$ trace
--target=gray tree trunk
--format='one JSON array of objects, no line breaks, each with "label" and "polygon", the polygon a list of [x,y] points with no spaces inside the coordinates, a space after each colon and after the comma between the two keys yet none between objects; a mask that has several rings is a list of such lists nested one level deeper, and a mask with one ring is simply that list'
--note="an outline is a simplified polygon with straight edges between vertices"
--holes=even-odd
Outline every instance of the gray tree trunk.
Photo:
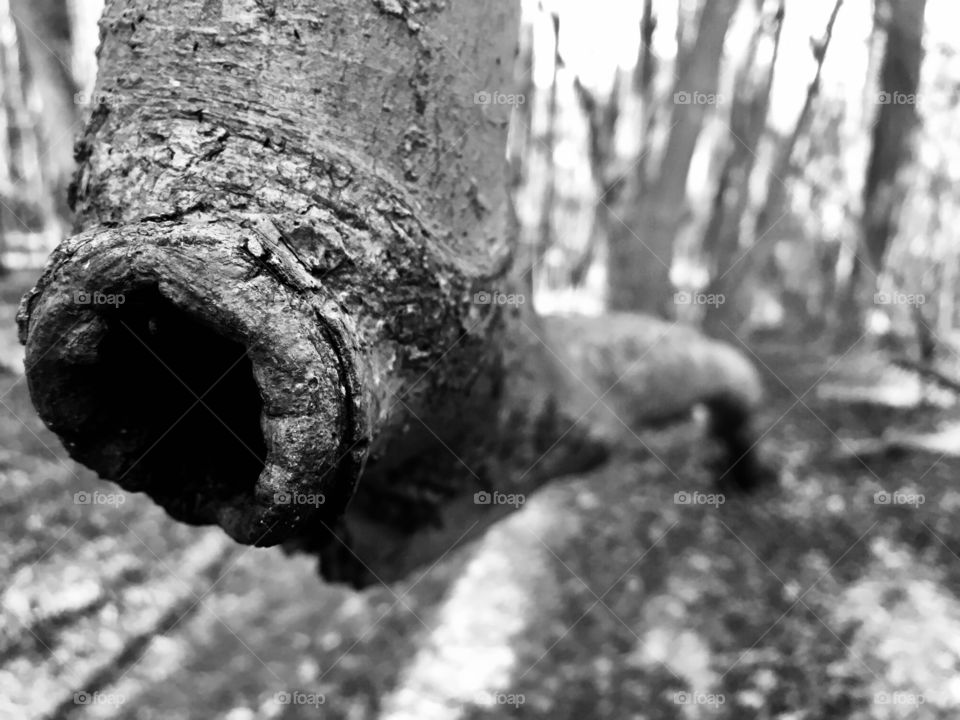
[{"label": "gray tree trunk", "polygon": [[[750,250],[721,274],[723,288],[715,290],[727,296],[722,310],[730,315],[721,319],[728,326],[732,328],[739,324],[743,314],[738,311],[749,301],[741,299],[746,280],[751,274],[769,272],[775,236],[773,232],[777,225],[786,216],[787,194],[787,180],[795,174],[794,152],[800,139],[809,133],[816,99],[819,95],[823,64],[832,40],[834,27],[844,0],[835,0],[822,37],[814,43],[813,52],[817,64],[814,77],[808,87],[800,113],[789,136],[777,149],[768,175],[767,192],[743,244]],[[710,331],[719,331],[716,326]]]},{"label": "gray tree trunk", "polygon": [[737,5],[737,0],[712,0],[704,4],[699,17],[696,45],[687,52],[680,51],[670,132],[662,159],[653,178],[641,178],[639,168],[627,180],[618,211],[611,224],[608,257],[609,309],[617,311],[640,311],[669,316],[671,296],[669,275],[675,238],[687,212],[686,187],[692,157],[705,118],[712,105],[707,98],[716,97],[720,62],[727,29]]},{"label": "gray tree trunk", "polygon": [[896,220],[903,197],[904,188],[898,177],[901,169],[911,155],[912,132],[918,121],[916,102],[923,51],[923,23],[926,0],[887,0],[881,4],[886,14],[886,47],[880,71],[880,106],[873,133],[873,148],[869,163],[864,191],[864,224],[865,258],[875,272],[879,272],[889,241],[896,233]]},{"label": "gray tree trunk", "polygon": [[[751,452],[748,412],[759,400],[759,380],[748,362],[727,348],[647,318],[625,316],[602,332],[588,332],[585,319],[539,321],[522,295],[505,184],[505,140],[518,8],[492,0],[445,7],[337,1],[321,12],[307,0],[271,4],[186,1],[166,6],[139,0],[114,0],[104,12],[97,108],[78,147],[82,163],[73,190],[78,233],[61,245],[22,304],[19,319],[31,395],[40,415],[76,459],[131,491],[144,491],[182,522],[218,524],[237,541],[259,546],[283,543],[319,554],[324,577],[356,583],[389,582],[445,554],[517,506],[496,499],[524,496],[557,475],[596,465],[623,436],[603,398],[609,391],[637,399],[613,414],[636,425],[672,417],[704,399],[735,418],[718,431],[731,449],[733,465]],[[585,353],[567,350],[589,335]]]},{"label": "gray tree trunk", "polygon": [[863,327],[865,308],[869,307],[890,241],[896,236],[898,219],[906,192],[901,172],[912,155],[913,131],[918,121],[916,102],[923,52],[922,41],[926,0],[885,0],[877,4],[877,21],[884,26],[886,41],[880,72],[879,110],[873,127],[872,148],[868,164],[863,194],[862,239],[845,291],[845,311],[841,317],[837,338],[859,337]]},{"label": "gray tree trunk", "polygon": [[[704,238],[704,249],[711,262],[711,284],[707,292],[712,295],[732,299],[741,278],[730,271],[741,261],[741,224],[748,205],[750,180],[754,167],[759,143],[764,133],[785,8],[784,0],[772,0],[766,4],[758,2],[757,24],[746,51],[736,69],[734,96],[730,116],[730,132],[727,141],[727,154],[723,162],[710,216]],[[710,309],[704,319],[704,328],[711,334],[719,337],[736,330],[740,323],[739,303],[725,302]],[[770,52],[759,54],[763,42],[771,46]]]}]

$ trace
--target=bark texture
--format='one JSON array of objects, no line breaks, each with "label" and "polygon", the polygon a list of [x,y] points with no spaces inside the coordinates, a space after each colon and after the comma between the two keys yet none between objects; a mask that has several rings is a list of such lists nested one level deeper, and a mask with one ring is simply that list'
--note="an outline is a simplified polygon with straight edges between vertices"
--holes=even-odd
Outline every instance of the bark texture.
[{"label": "bark texture", "polygon": [[[145,492],[182,522],[218,525],[243,544],[285,546],[318,554],[324,577],[360,585],[393,581],[449,552],[519,506],[490,496],[525,496],[552,478],[598,465],[616,438],[583,419],[594,409],[575,388],[582,383],[602,399],[615,375],[630,378],[636,404],[630,423],[674,417],[725,384],[738,407],[754,405],[760,381],[692,334],[676,339],[674,354],[658,346],[657,322],[636,315],[618,322],[612,334],[593,329],[590,341],[605,362],[564,359],[562,349],[586,335],[585,318],[543,325],[520,292],[521,273],[510,269],[515,242],[506,195],[505,147],[508,113],[501,94],[509,92],[518,8],[501,3],[336,2],[321,10],[305,0],[276,3],[181,2],[173,6],[142,0],[119,0],[108,5],[102,24],[98,106],[77,149],[82,163],[73,188],[78,233],[60,246],[19,311],[31,395],[41,417],[76,459],[129,490]],[[701,350],[725,367],[704,386],[683,373],[710,374]]]},{"label": "bark texture", "polygon": [[[176,516],[188,522],[217,522],[240,542],[274,544],[343,514],[364,461],[372,478],[419,460],[439,441],[457,451],[479,427],[495,425],[501,395],[503,304],[482,301],[505,286],[511,250],[502,155],[488,150],[504,147],[507,113],[481,93],[508,92],[515,41],[516,8],[498,3],[334,3],[319,11],[313,3],[187,2],[170,4],[132,0],[109,3],[102,21],[98,105],[77,150],[81,165],[72,190],[77,234],[57,250],[37,286],[23,301],[20,320],[33,398],[45,421],[60,434],[74,457],[132,489],[147,491]],[[443,425],[455,406],[469,421]],[[377,514],[405,514],[386,502]]]}]

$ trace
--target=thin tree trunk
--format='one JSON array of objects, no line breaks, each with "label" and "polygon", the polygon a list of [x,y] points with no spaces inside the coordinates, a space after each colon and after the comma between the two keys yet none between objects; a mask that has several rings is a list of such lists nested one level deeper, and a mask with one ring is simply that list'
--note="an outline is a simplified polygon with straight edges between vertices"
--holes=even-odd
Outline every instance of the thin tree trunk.
[{"label": "thin tree trunk", "polygon": [[864,322],[864,312],[871,304],[876,284],[890,241],[896,236],[898,216],[907,190],[899,174],[910,158],[914,127],[917,123],[916,100],[923,54],[922,37],[926,0],[884,0],[878,4],[876,20],[884,25],[886,43],[880,68],[879,107],[873,128],[872,145],[863,192],[862,239],[844,294],[844,309],[837,331],[837,341],[862,335]]},{"label": "thin tree trunk", "polygon": [[536,267],[545,269],[542,263],[545,255],[554,243],[554,215],[557,198],[556,181],[555,153],[558,117],[558,72],[560,63],[559,48],[560,17],[554,13],[550,17],[553,34],[552,76],[546,102],[546,127],[541,141],[544,161],[544,175],[543,179],[544,189],[538,217],[536,247]]},{"label": "thin tree trunk", "polygon": [[588,156],[591,173],[598,195],[595,203],[590,235],[581,256],[576,259],[570,273],[571,282],[576,286],[583,283],[595,259],[597,248],[606,245],[611,221],[610,205],[614,203],[622,179],[612,175],[610,165],[614,157],[613,143],[620,112],[620,96],[622,81],[618,70],[609,97],[600,98],[577,79],[573,85],[588,126]]},{"label": "thin tree trunk", "polygon": [[[949,239],[942,245],[941,270],[938,284],[936,334],[941,342],[952,337],[956,310],[956,287],[958,275],[960,255],[951,234],[948,234]],[[950,178],[946,168],[938,168],[931,179],[929,193],[934,198],[949,197],[952,193]],[[941,238],[944,230],[944,211],[935,205],[929,223],[928,238]],[[951,220],[950,213],[956,218],[956,213],[948,211],[947,220]]]},{"label": "thin tree trunk", "polygon": [[[772,0],[766,8],[760,3],[757,25],[735,75],[735,89],[730,118],[730,135],[727,141],[728,151],[719,176],[711,214],[704,237],[704,249],[711,262],[711,282],[707,294],[733,301],[737,286],[731,284],[730,271],[740,258],[742,220],[748,205],[750,181],[757,155],[757,148],[765,130],[774,71],[778,54],[785,7],[784,0]],[[708,309],[703,325],[709,334],[719,336],[737,328],[740,324],[740,304],[735,302],[722,302]],[[761,56],[761,49],[769,51]]]},{"label": "thin tree trunk", "polygon": [[823,63],[832,40],[834,27],[844,0],[836,0],[826,25],[822,38],[815,44],[814,53],[817,66],[814,78],[808,86],[803,105],[790,135],[778,148],[770,170],[766,196],[753,222],[752,233],[741,243],[750,250],[734,259],[722,277],[725,287],[725,306],[736,307],[745,304],[737,298],[745,279],[753,273],[763,270],[769,261],[772,250],[773,231],[779,221],[784,217],[787,197],[787,180],[794,174],[793,155],[800,138],[808,134],[813,115],[814,103],[819,94]]},{"label": "thin tree trunk", "polygon": [[881,93],[879,111],[873,131],[873,147],[867,170],[863,204],[864,210],[863,223],[865,258],[873,271],[879,274],[889,242],[896,235],[896,223],[906,187],[898,179],[899,173],[910,157],[913,131],[918,121],[915,99],[919,85],[923,48],[922,43],[925,0],[885,0],[883,4],[888,12],[885,50],[880,72]]},{"label": "thin tree trunk", "polygon": [[636,172],[631,174],[623,193],[623,201],[612,223],[608,253],[609,308],[614,311],[625,310],[643,311],[663,316],[669,315],[671,298],[669,272],[672,261],[674,240],[687,212],[686,187],[691,160],[706,114],[716,101],[719,69],[726,32],[737,5],[736,0],[714,0],[705,4],[700,14],[696,45],[679,60],[670,131],[663,157],[654,178],[644,179]]}]

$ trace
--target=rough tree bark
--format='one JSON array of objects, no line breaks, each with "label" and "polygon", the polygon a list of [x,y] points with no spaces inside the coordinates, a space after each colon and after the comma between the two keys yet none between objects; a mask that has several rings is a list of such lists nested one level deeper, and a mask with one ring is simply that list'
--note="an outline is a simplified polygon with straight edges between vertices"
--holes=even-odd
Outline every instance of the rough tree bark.
[{"label": "rough tree bark", "polygon": [[[115,0],[104,11],[98,91],[102,99],[77,149],[82,163],[73,188],[78,233],[57,248],[35,288],[23,299],[19,319],[33,403],[73,457],[132,491],[145,491],[176,518],[189,523],[216,523],[239,542],[258,545],[286,544],[319,553],[323,576],[360,585],[394,580],[470,538],[514,507],[475,493],[527,494],[556,475],[594,466],[617,437],[608,409],[602,395],[618,382],[647,401],[628,414],[632,423],[668,419],[702,399],[731,414],[717,431],[737,461],[750,454],[749,410],[758,402],[759,381],[747,360],[690,332],[641,318],[625,318],[590,344],[596,356],[563,353],[584,335],[584,319],[540,321],[518,295],[505,178],[506,113],[502,112],[516,40],[517,7],[509,3],[333,2],[322,12],[306,0],[271,3],[186,0],[169,6],[138,0]],[[668,392],[642,360],[654,346],[676,374],[695,362],[702,382],[675,377],[678,392]]]}]

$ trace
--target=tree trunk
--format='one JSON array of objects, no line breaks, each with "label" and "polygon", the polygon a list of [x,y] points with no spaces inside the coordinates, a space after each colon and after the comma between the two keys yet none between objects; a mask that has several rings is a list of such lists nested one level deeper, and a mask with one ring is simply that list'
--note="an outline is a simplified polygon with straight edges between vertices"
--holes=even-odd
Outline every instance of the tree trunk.
[{"label": "tree trunk", "polygon": [[543,137],[538,142],[543,159],[543,192],[542,201],[538,209],[538,219],[536,233],[536,251],[534,268],[546,269],[542,264],[547,253],[554,244],[554,215],[556,211],[557,199],[556,169],[555,156],[559,107],[558,102],[558,71],[560,67],[559,43],[560,19],[556,13],[550,15],[553,37],[552,77],[547,94],[545,126]]},{"label": "tree trunk", "polygon": [[576,286],[582,285],[595,260],[597,249],[607,244],[612,215],[610,205],[614,203],[622,179],[613,176],[610,163],[614,158],[614,137],[620,113],[620,98],[624,82],[618,69],[615,73],[613,87],[607,97],[600,97],[581,83],[578,77],[574,82],[574,88],[582,111],[587,121],[589,165],[598,195],[595,203],[591,228],[586,247],[574,263],[570,273],[570,282]]},{"label": "tree trunk", "polygon": [[877,19],[885,25],[886,44],[880,70],[879,110],[873,128],[872,149],[868,164],[863,193],[862,252],[857,254],[845,291],[845,311],[841,316],[837,339],[859,336],[863,330],[865,308],[869,307],[890,241],[896,236],[898,216],[907,190],[899,174],[910,157],[914,129],[918,121],[916,101],[923,55],[922,36],[926,0],[885,0],[878,5]]},{"label": "tree trunk", "polygon": [[882,3],[887,12],[886,47],[880,71],[880,105],[873,131],[873,148],[869,162],[864,190],[864,244],[867,260],[874,273],[879,273],[889,241],[896,233],[896,220],[905,189],[897,177],[911,154],[912,132],[918,121],[916,101],[923,50],[922,42],[924,13],[926,0],[887,0]]},{"label": "tree trunk", "polygon": [[0,262],[7,253],[18,256],[14,262],[22,265],[45,255],[63,235],[69,214],[65,200],[67,186],[74,168],[72,142],[79,115],[71,69],[71,22],[64,0],[0,0],[0,204]]},{"label": "tree trunk", "polygon": [[[707,291],[708,295],[731,300],[737,285],[732,284],[731,270],[741,259],[741,224],[748,205],[750,180],[753,171],[759,143],[764,133],[784,14],[784,0],[772,0],[765,9],[762,0],[758,5],[757,25],[735,74],[734,95],[730,117],[730,135],[727,141],[728,153],[724,159],[710,217],[704,237],[704,249],[711,261],[711,284]],[[711,335],[720,336],[735,330],[740,324],[738,303],[721,302],[708,310],[704,320],[704,327]]]},{"label": "tree trunk", "polygon": [[620,211],[612,222],[608,255],[609,308],[614,311],[633,310],[668,316],[671,299],[669,272],[672,261],[674,240],[687,212],[686,187],[691,161],[706,114],[716,101],[719,68],[727,29],[737,5],[736,0],[713,0],[704,4],[700,15],[696,45],[687,53],[681,53],[670,121],[672,125],[664,154],[654,178],[643,178],[635,171],[627,180]]},{"label": "tree trunk", "polygon": [[[319,522],[332,526],[352,496],[361,467],[367,462],[367,487],[378,485],[441,442],[459,454],[472,445],[464,439],[496,424],[502,392],[504,306],[499,304],[512,249],[506,222],[503,154],[506,112],[517,16],[512,6],[483,3],[444,12],[407,10],[386,2],[375,12],[345,2],[320,13],[307,1],[279,5],[185,2],[164,9],[134,0],[109,4],[102,22],[98,106],[78,147],[82,164],[72,190],[79,233],[59,248],[21,311],[31,393],[42,416],[79,460],[132,489],[147,491],[174,516],[189,522],[217,522],[238,541],[267,545],[293,537]],[[415,526],[407,506],[422,499],[380,502],[377,510]],[[453,411],[470,422],[444,423]]]},{"label": "tree trunk", "polygon": [[[673,417],[702,399],[734,417],[719,434],[734,454],[730,477],[747,487],[749,410],[759,401],[759,379],[746,359],[699,337],[641,317],[626,318],[588,343],[603,363],[588,354],[557,362],[557,354],[586,334],[583,318],[540,324],[510,267],[516,241],[507,206],[504,147],[518,8],[491,0],[438,9],[383,1],[370,8],[343,0],[320,12],[307,0],[271,4],[194,1],[161,6],[141,0],[114,1],[104,12],[97,108],[78,147],[82,163],[73,188],[78,233],[58,248],[34,289],[23,298],[19,319],[32,401],[73,457],[130,490],[145,492],[182,522],[218,524],[239,542],[263,546],[281,543],[319,553],[323,576],[360,585],[394,580],[443,555],[522,503],[524,496],[559,474],[594,466],[622,436],[610,420],[583,423],[618,381],[637,401],[629,418],[636,424]],[[669,383],[658,383],[656,370],[674,373]],[[654,348],[664,367],[644,357]]]},{"label": "tree trunk", "polygon": [[752,224],[752,232],[745,242],[751,251],[727,268],[723,278],[725,300],[724,309],[742,307],[745,303],[738,298],[747,277],[756,272],[769,273],[773,246],[773,230],[786,213],[788,179],[794,174],[793,155],[800,138],[808,134],[813,115],[814,103],[819,94],[823,64],[832,40],[834,27],[844,0],[835,0],[822,37],[814,43],[813,52],[817,64],[814,77],[808,86],[803,105],[790,135],[777,149],[769,174],[766,196]]},{"label": "tree trunk", "polygon": [[836,336],[837,346],[841,347],[849,338],[861,336],[864,331],[864,313],[872,304],[877,279],[882,269],[888,246],[897,233],[897,222],[906,192],[900,172],[911,156],[914,129],[918,121],[916,105],[917,91],[920,81],[920,66],[923,59],[923,19],[927,0],[884,0],[877,5],[874,21],[882,25],[886,39],[880,70],[879,95],[875,98],[879,108],[873,127],[873,143],[863,189],[862,239],[845,286]]}]

